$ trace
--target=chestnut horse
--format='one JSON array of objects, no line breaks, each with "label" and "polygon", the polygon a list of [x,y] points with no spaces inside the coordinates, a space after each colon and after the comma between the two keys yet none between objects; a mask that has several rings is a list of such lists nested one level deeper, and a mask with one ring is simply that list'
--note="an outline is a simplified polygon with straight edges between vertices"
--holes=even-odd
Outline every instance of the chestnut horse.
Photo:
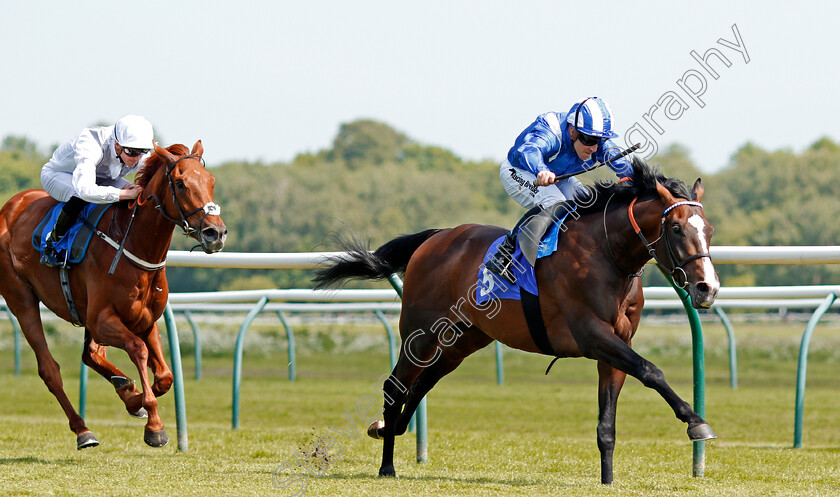
[{"label": "chestnut horse", "polygon": [[[168,297],[168,284],[163,266],[176,224],[197,240],[207,254],[223,249],[227,231],[212,198],[216,179],[203,166],[203,146],[199,140],[191,151],[179,143],[165,149],[157,145],[134,181],[144,188],[133,213],[127,202],[120,203],[105,212],[96,229],[118,242],[124,241],[124,250],[112,276],[107,273],[118,251],[95,236],[83,260],[69,271],[70,287],[81,324],[85,329],[85,344],[82,361],[112,383],[129,413],[136,417],[148,417],[143,438],[149,446],[164,446],[168,440],[155,398],[170,390],[173,375],[163,356],[157,321],[164,311]],[[59,284],[59,269],[42,265],[31,241],[33,230],[57,202],[43,190],[28,190],[15,195],[0,210],[0,291],[36,356],[39,374],[68,417],[70,428],[77,436],[77,449],[96,446],[99,442],[73,407],[65,394],[59,366],[49,351],[39,313],[39,301],[61,318],[70,321],[71,315]],[[105,346],[113,346],[124,349],[138,370],[142,391],[106,358]],[[154,383],[149,381],[148,366],[154,374]]]},{"label": "chestnut horse", "polygon": [[[700,201],[704,189],[698,178],[691,193],[683,182],[665,177],[636,157],[632,182],[593,186],[594,199],[590,205],[577,207],[579,218],[566,223],[555,253],[537,260],[536,273],[542,319],[552,357],[586,357],[597,361],[599,418],[596,434],[601,457],[601,483],[612,483],[617,398],[628,373],[659,393],[673,410],[678,419],[688,424],[688,436],[692,441],[716,438],[708,424],[668,386],[661,370],[631,349],[631,340],[639,324],[644,300],[639,273],[652,257],[688,291],[694,308],[708,308],[713,302],[720,285],[708,251],[713,228],[705,218]],[[340,240],[346,254],[334,258],[316,274],[315,282],[322,288],[349,279],[381,279],[399,271],[405,274],[400,327],[402,342],[399,359],[384,387],[384,420],[371,424],[369,436],[385,439],[380,475],[395,476],[393,462],[394,436],[403,434],[419,402],[441,378],[455,369],[469,355],[496,340],[511,347],[529,352],[549,354],[532,337],[520,301],[498,298],[478,305],[477,292],[477,274],[490,244],[506,232],[499,226],[463,225],[452,229],[430,230],[397,238],[371,253],[357,240]]]}]

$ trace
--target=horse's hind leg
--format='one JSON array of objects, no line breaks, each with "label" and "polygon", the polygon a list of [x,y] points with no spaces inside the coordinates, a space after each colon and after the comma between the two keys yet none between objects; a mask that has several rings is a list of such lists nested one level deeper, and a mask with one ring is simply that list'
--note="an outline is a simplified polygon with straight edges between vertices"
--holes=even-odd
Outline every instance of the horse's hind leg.
[{"label": "horse's hind leg", "polygon": [[48,389],[56,398],[68,418],[71,431],[77,435],[77,449],[100,445],[98,441],[87,427],[84,421],[73,407],[64,390],[59,365],[54,359],[49,349],[45,337],[38,307],[38,301],[32,296],[27,303],[21,303],[20,295],[14,295],[4,292],[10,310],[18,320],[25,338],[35,353],[38,367],[38,372]]},{"label": "horse's hind leg", "polygon": [[407,394],[407,385],[412,385],[415,380],[422,370],[406,357],[405,352],[401,351],[398,361],[388,380],[383,384],[383,391],[385,399],[383,416],[385,425],[379,426],[377,422],[372,425],[368,431],[370,435],[383,439],[383,450],[382,461],[379,472],[379,476],[395,476],[395,471],[393,463],[393,456],[396,432],[395,427],[397,419],[406,400]]},{"label": "horse's hind leg", "polygon": [[491,343],[492,339],[476,328],[463,330],[462,335],[457,338],[455,343],[442,349],[443,353],[434,363],[424,367],[422,372],[412,385],[409,390],[404,409],[396,421],[395,432],[397,436],[404,434],[416,409],[424,397],[436,384],[439,380],[456,369],[467,356]]},{"label": "horse's hind leg", "polygon": [[131,416],[139,418],[147,418],[147,412],[142,406],[142,394],[136,387],[133,381],[128,376],[107,360],[106,347],[95,342],[92,338],[90,330],[86,327],[84,347],[82,355],[83,363],[98,373],[113,385],[117,394],[125,405],[126,409]]},{"label": "horse's hind leg", "polygon": [[440,379],[458,367],[467,356],[490,343],[493,340],[476,328],[468,329],[458,328],[458,336],[453,343],[441,344],[437,338],[444,332],[410,335],[405,341],[396,367],[389,380],[384,383],[383,390],[385,395],[384,426],[374,423],[371,428],[375,432],[370,434],[383,439],[383,456],[379,476],[394,476],[393,456],[395,437],[404,434],[409,422],[419,403]]},{"label": "horse's hind leg", "polygon": [[597,438],[598,446],[601,456],[601,484],[611,484],[613,480],[613,455],[615,443],[615,428],[617,400],[626,377],[625,373],[609,365],[602,361],[598,361],[599,385],[598,389],[599,409],[599,421],[597,429]]}]

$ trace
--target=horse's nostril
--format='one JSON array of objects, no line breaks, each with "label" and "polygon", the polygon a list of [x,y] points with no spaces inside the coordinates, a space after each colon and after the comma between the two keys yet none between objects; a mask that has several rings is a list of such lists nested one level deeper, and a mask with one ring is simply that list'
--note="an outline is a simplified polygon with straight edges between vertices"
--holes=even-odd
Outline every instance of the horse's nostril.
[{"label": "horse's nostril", "polygon": [[695,289],[700,293],[707,294],[710,292],[711,288],[709,284],[705,282],[699,282],[695,285]]},{"label": "horse's nostril", "polygon": [[218,239],[219,235],[218,236],[218,231],[214,228],[207,228],[202,231],[202,237],[206,240],[212,242]]}]

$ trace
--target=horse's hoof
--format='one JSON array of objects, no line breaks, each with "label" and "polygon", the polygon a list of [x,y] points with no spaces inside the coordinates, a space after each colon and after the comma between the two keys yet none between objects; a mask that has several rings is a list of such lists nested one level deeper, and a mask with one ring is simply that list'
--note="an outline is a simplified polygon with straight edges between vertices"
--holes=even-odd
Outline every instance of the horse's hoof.
[{"label": "horse's hoof", "polygon": [[133,412],[129,412],[129,415],[135,418],[147,418],[148,414],[144,407],[140,407],[137,411]]},{"label": "horse's hoof", "polygon": [[95,436],[91,431],[85,431],[77,436],[77,451],[89,447],[94,447],[99,445],[99,442]]},{"label": "horse's hoof", "polygon": [[[368,436],[374,439],[383,439],[380,435],[380,430],[384,428],[385,424],[383,420],[377,420],[370,425],[367,431]],[[381,476],[381,471],[380,474]]]},{"label": "horse's hoof", "polygon": [[144,440],[146,444],[152,447],[161,447],[165,446],[168,442],[168,437],[163,429],[159,431],[152,431],[147,428],[146,427],[144,435]]},{"label": "horse's hoof", "polygon": [[394,467],[392,466],[384,467],[384,466],[380,468],[379,472],[379,476],[382,477],[396,477],[396,475]]},{"label": "horse's hoof", "polygon": [[116,390],[133,384],[133,382],[127,378],[122,376],[111,376],[110,381]]},{"label": "horse's hoof", "polygon": [[688,427],[687,431],[688,435],[691,441],[696,441],[708,440],[717,438],[717,436],[713,431],[710,426],[706,423],[703,423]]}]

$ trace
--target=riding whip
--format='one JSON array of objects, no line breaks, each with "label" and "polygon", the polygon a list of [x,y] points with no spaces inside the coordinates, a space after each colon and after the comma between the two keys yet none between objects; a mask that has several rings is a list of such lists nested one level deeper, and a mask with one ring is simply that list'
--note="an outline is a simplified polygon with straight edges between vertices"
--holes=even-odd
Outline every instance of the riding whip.
[{"label": "riding whip", "polygon": [[[557,176],[555,177],[554,182],[555,183],[564,179],[584,173],[598,168],[608,163],[610,163],[626,156],[640,148],[640,143],[637,143],[632,146],[624,150],[615,156],[611,157],[603,162],[598,163],[584,171]],[[533,186],[539,186],[538,181],[536,178],[533,182]]]}]

